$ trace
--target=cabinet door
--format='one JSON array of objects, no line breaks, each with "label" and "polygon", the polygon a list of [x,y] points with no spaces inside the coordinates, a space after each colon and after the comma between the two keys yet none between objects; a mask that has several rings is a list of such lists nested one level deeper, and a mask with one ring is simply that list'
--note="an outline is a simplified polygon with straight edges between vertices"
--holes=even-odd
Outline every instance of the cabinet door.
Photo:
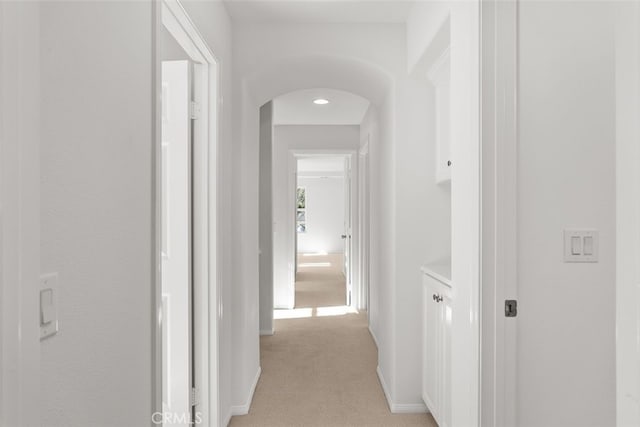
[{"label": "cabinet door", "polygon": [[443,299],[439,304],[439,317],[440,315],[439,330],[440,339],[439,343],[440,373],[439,390],[440,396],[439,398],[440,406],[438,410],[439,416],[439,427],[447,427],[451,425],[451,341],[452,309],[450,289],[443,286],[440,293]]},{"label": "cabinet door", "polygon": [[438,367],[439,359],[438,349],[439,345],[439,335],[438,326],[440,314],[439,305],[433,296],[437,294],[435,286],[435,280],[428,276],[424,276],[424,310],[423,333],[424,337],[423,342],[423,400],[435,418],[439,410],[439,371]]}]

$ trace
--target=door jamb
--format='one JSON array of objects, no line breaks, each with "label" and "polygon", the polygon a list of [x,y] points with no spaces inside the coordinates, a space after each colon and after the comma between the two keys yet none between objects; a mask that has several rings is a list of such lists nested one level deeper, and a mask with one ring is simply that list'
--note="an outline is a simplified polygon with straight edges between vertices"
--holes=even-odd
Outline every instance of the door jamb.
[{"label": "door jamb", "polygon": [[359,228],[359,264],[358,305],[355,307],[359,310],[366,310],[369,318],[370,254],[370,238],[369,215],[371,184],[370,177],[368,174],[370,158],[370,153],[369,148],[371,137],[370,132],[366,137],[366,142],[364,142],[358,152],[358,210],[359,216],[358,220]]},{"label": "door jamb", "polygon": [[194,306],[195,368],[197,385],[196,408],[201,424],[215,426],[220,424],[218,373],[219,338],[218,328],[220,291],[218,273],[217,202],[217,167],[220,114],[219,89],[219,61],[209,48],[179,0],[163,0],[158,6],[154,1],[154,96],[152,101],[154,106],[153,183],[153,255],[154,275],[152,294],[152,322],[153,327],[152,342],[153,353],[152,370],[152,409],[154,413],[162,411],[162,327],[161,238],[162,191],[161,180],[162,173],[161,148],[161,32],[163,27],[167,29],[195,63],[194,80],[202,82],[202,91],[195,93],[195,99],[200,105],[200,119],[194,127],[193,197],[194,257],[194,290],[197,306]]},{"label": "door jamb", "polygon": [[484,427],[505,427],[516,425],[516,336],[517,318],[505,318],[504,313],[504,300],[517,298],[517,195],[518,97],[517,90],[518,68],[518,0],[481,0],[480,4],[481,132],[481,355],[480,425]]}]

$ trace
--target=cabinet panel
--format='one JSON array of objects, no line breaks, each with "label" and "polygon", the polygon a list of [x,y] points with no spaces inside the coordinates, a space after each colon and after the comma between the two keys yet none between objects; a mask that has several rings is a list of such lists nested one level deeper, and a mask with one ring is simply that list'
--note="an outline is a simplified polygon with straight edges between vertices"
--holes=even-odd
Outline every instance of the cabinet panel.
[{"label": "cabinet panel", "polygon": [[451,322],[452,318],[451,305],[451,287],[426,274],[423,277],[423,391],[423,399],[439,426],[446,427],[450,426],[451,402],[450,375],[451,357],[450,351],[451,335]]}]

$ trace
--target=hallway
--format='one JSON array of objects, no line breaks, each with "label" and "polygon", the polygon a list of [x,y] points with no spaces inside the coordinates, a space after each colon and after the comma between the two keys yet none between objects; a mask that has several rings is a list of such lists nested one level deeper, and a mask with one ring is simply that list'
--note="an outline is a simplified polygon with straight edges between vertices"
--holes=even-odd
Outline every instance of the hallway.
[{"label": "hallway", "polygon": [[261,337],[261,358],[262,374],[248,415],[232,417],[231,426],[437,426],[429,414],[391,414],[376,374],[377,352],[375,344],[367,328],[367,316],[365,312],[357,313],[344,305],[345,288],[341,255],[322,256],[300,257],[296,286],[296,310],[278,311],[275,316],[275,335]]}]

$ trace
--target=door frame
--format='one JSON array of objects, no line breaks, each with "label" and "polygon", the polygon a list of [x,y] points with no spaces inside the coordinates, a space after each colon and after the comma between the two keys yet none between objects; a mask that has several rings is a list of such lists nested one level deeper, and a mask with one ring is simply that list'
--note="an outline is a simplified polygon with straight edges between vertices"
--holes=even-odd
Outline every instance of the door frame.
[{"label": "door frame", "polygon": [[[289,171],[288,186],[292,195],[289,199],[291,204],[289,205],[287,210],[289,213],[286,220],[286,229],[294,232],[288,234],[288,253],[293,255],[294,262],[297,256],[296,243],[297,240],[295,210],[295,193],[297,186],[296,166],[298,158],[318,156],[324,157],[329,156],[341,156],[351,158],[351,216],[352,238],[351,271],[352,269],[352,297],[350,306],[358,308],[359,299],[353,298],[359,293],[353,291],[359,288],[359,268],[358,248],[360,239],[359,232],[359,224],[360,218],[358,202],[359,187],[358,150],[354,149],[300,149],[292,148],[288,150],[288,163]],[[295,308],[295,273],[292,279],[294,283],[289,283],[293,293],[292,299]]]},{"label": "door frame", "polygon": [[481,230],[480,359],[480,388],[479,393],[480,415],[479,425],[486,427],[506,427],[516,425],[516,337],[517,318],[506,318],[504,314],[504,301],[510,299],[517,300],[517,236],[518,213],[517,206],[518,102],[518,0],[480,0],[480,108]]},{"label": "door frame", "polygon": [[38,122],[38,108],[40,104],[39,69],[39,5],[35,2],[0,2],[0,385],[0,425],[27,426],[40,424],[40,348],[39,307],[41,233],[40,228],[40,133]]},{"label": "door frame", "polygon": [[367,133],[365,142],[363,142],[358,152],[358,191],[359,233],[359,265],[358,304],[355,309],[362,310],[367,310],[367,318],[369,315],[369,296],[370,274],[370,191],[370,186],[371,182],[369,174],[370,166],[370,146],[371,134]]},{"label": "door frame", "polygon": [[154,4],[153,52],[154,56],[153,94],[154,120],[153,169],[152,191],[153,197],[153,264],[152,315],[152,346],[153,350],[152,371],[152,413],[162,412],[162,279],[161,272],[162,180],[161,101],[162,85],[161,72],[161,32],[164,27],[185,51],[194,63],[194,101],[200,105],[199,119],[193,124],[193,226],[194,358],[194,380],[196,384],[196,408],[201,424],[215,426],[220,424],[218,367],[219,341],[218,325],[220,292],[219,286],[217,222],[218,196],[218,140],[221,111],[219,97],[219,62],[206,43],[179,0],[164,0]]},{"label": "door frame", "polygon": [[640,4],[632,2],[616,5],[616,38],[616,156],[616,424],[621,427],[640,424],[640,410],[637,400],[640,395],[640,344],[637,339],[640,328],[640,268],[637,261],[640,256],[640,172],[637,167],[640,157],[640,148],[637,143],[640,136],[640,124],[634,119],[640,112],[640,28]]}]

